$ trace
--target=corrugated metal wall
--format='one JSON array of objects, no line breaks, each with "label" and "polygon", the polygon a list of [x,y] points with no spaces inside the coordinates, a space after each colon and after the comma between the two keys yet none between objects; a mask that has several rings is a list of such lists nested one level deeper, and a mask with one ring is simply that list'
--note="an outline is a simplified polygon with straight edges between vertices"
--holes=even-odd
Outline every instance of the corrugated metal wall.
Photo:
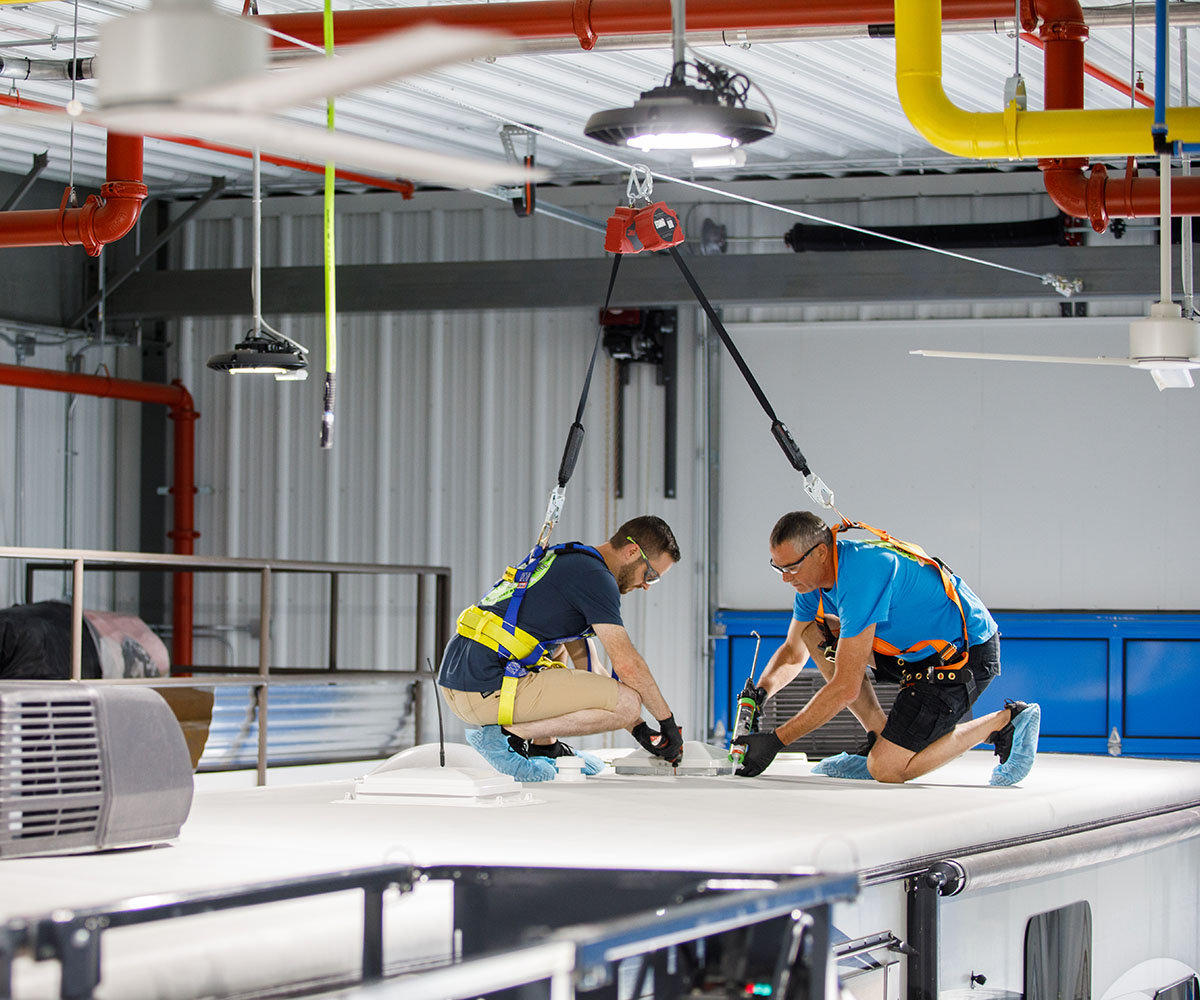
[{"label": "corrugated metal wall", "polygon": [[[0,439],[0,530],[5,545],[49,547],[75,546],[102,549],[137,546],[137,521],[125,512],[136,510],[141,471],[139,438],[141,404],[5,386],[0,387],[0,424],[7,429]],[[15,343],[17,332],[0,326],[0,362],[57,370],[66,368],[69,351],[79,351],[80,343],[65,346],[46,334],[21,333],[34,341],[27,342],[19,363]],[[88,574],[85,580],[85,606],[92,608],[130,610],[136,609],[136,579],[127,573],[114,581],[110,574]],[[82,372],[137,377],[124,369],[135,363],[127,352],[93,347],[84,352]],[[24,571],[16,561],[0,562],[0,607],[24,601]],[[69,574],[39,573],[35,599],[70,599]]]},{"label": "corrugated metal wall", "polygon": [[[318,449],[322,383],[319,370],[305,384],[221,375],[205,369],[204,360],[245,334],[250,319],[184,322],[178,331],[178,363],[199,410],[196,482],[207,491],[196,500],[199,553],[326,560],[449,565],[452,569],[454,611],[476,598],[532,544],[542,520],[597,329],[595,309],[344,316],[339,322],[338,400],[333,450]],[[635,366],[627,397],[624,499],[613,499],[615,365],[602,355],[584,422],[588,433],[555,539],[603,540],[622,520],[643,512],[659,513],[674,527],[686,558],[661,586],[625,598],[626,624],[685,726],[701,717],[704,695],[697,582],[701,580],[698,486],[703,470],[696,434],[696,322],[688,309],[681,315],[678,438],[678,498],[663,500],[664,397],[650,366]],[[483,205],[466,211],[348,212],[339,228],[339,257],[344,262],[503,256],[511,244],[501,235],[512,212]],[[411,668],[412,586],[406,580],[343,587],[340,666]],[[197,645],[197,662],[256,662],[257,580],[222,577],[197,580],[197,628],[221,631],[220,640]],[[320,583],[277,579],[272,661],[281,666],[319,666],[325,662],[327,592]],[[246,266],[250,260],[249,219],[220,216],[190,227],[182,255],[186,267]],[[269,217],[264,228],[266,266],[320,260],[320,216]],[[322,320],[280,315],[279,303],[266,303],[267,321],[311,349],[318,369],[324,360]],[[537,222],[544,234],[566,236],[541,249],[570,255],[579,230]]]}]

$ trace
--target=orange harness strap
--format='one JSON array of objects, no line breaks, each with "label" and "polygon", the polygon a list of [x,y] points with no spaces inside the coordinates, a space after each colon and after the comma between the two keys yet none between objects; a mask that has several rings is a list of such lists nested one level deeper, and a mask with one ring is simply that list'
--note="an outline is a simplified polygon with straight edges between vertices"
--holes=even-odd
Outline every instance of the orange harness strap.
[{"label": "orange harness strap", "polygon": [[[949,571],[940,560],[927,554],[920,546],[894,538],[884,531],[863,523],[843,519],[842,523],[832,528],[835,582],[837,570],[837,557],[836,540],[839,532],[852,529],[863,529],[877,536],[882,544],[915,559],[922,564],[934,567],[939,573],[945,593],[958,609],[963,627],[963,647],[961,653],[952,643],[939,639],[922,640],[903,650],[879,638],[873,640],[872,648],[876,652],[897,658],[898,666],[905,667],[907,655],[919,651],[934,649],[937,658],[929,666],[928,680],[939,682],[954,682],[958,680],[958,672],[968,664],[969,637],[965,612]],[[816,620],[822,628],[826,628],[823,608],[823,595],[819,592]]]}]

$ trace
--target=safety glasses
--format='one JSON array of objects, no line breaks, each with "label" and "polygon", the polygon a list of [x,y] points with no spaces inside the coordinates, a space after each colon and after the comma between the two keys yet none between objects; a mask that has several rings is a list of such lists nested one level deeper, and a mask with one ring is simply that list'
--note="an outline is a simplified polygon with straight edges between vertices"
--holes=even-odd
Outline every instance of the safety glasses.
[{"label": "safety glasses", "polygon": [[639,553],[645,564],[644,583],[648,586],[657,582],[661,577],[660,573],[653,568],[648,558],[637,541],[630,536],[626,536],[628,540],[637,546]]},{"label": "safety glasses", "polygon": [[772,569],[781,576],[785,574],[794,573],[808,556],[822,543],[818,542],[813,545],[797,560],[782,567],[775,564],[772,559],[769,564]]}]

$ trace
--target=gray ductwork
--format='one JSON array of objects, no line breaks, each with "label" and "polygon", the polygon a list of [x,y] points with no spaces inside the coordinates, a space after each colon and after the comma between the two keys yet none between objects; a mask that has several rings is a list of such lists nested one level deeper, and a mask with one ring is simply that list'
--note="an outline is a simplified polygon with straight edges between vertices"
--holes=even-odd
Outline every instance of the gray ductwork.
[{"label": "gray ductwork", "polygon": [[93,57],[64,60],[36,59],[0,56],[0,78],[19,80],[86,80],[94,78],[93,65]]}]

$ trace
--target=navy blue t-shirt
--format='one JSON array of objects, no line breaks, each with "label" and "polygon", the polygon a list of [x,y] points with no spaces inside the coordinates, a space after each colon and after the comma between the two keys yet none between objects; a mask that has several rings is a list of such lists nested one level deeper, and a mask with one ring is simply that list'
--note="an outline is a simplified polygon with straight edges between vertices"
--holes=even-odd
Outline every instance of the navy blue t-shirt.
[{"label": "navy blue t-shirt", "polygon": [[[585,552],[567,550],[557,553],[555,560],[537,582],[528,587],[521,603],[517,626],[542,641],[578,635],[591,626],[599,624],[623,625],[620,610],[620,595],[616,580],[602,560]],[[503,675],[503,662],[498,653],[475,641],[456,634],[447,645],[437,681],[441,686],[460,691],[490,692],[499,689]],[[486,608],[503,617],[509,603],[507,599]]]}]

